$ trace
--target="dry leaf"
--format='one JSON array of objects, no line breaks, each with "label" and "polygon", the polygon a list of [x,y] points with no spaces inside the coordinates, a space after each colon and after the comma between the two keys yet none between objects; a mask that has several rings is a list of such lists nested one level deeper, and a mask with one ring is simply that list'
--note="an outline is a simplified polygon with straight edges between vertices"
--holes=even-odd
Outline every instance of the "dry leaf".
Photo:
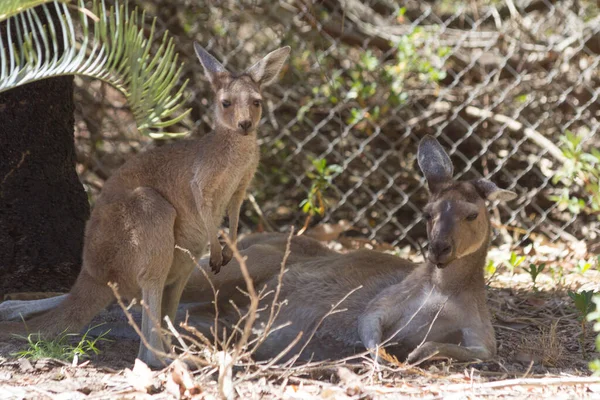
[{"label": "dry leaf", "polygon": [[167,374],[166,381],[164,384],[165,390],[165,391],[171,395],[176,399],[180,399],[182,397],[183,393],[181,392],[181,388],[173,379],[171,375],[172,374]]},{"label": "dry leaf", "polygon": [[391,355],[385,351],[386,350],[382,347],[378,349],[378,357],[393,365],[400,367],[404,367],[406,365],[405,364],[399,361],[395,356]]},{"label": "dry leaf", "polygon": [[339,367],[336,374],[340,377],[340,382],[346,390],[346,394],[350,396],[355,396],[361,394],[363,391],[363,385],[360,377],[354,373],[350,370],[344,367]]},{"label": "dry leaf", "polygon": [[346,399],[350,398],[343,392],[337,388],[325,388],[321,391],[320,396],[320,398],[325,399]]},{"label": "dry leaf", "polygon": [[20,368],[21,371],[26,372],[33,371],[34,369],[33,365],[31,363],[28,359],[24,358],[19,358],[18,361]]},{"label": "dry leaf", "polygon": [[129,384],[131,384],[136,390],[144,392],[148,392],[148,389],[153,386],[153,374],[150,368],[141,360],[136,358],[133,370],[127,368],[124,372]]},{"label": "dry leaf", "polygon": [[233,371],[232,373],[233,360],[232,356],[228,353],[224,351],[221,351],[215,354],[215,358],[219,365],[219,384],[222,391],[218,394],[222,398],[224,398],[229,400],[234,398],[235,392],[233,385]]},{"label": "dry leaf", "polygon": [[166,387],[169,392],[178,398],[183,397],[191,397],[201,393],[201,388],[194,380],[186,364],[180,360],[175,360],[170,367],[170,372],[167,377],[167,382]]}]

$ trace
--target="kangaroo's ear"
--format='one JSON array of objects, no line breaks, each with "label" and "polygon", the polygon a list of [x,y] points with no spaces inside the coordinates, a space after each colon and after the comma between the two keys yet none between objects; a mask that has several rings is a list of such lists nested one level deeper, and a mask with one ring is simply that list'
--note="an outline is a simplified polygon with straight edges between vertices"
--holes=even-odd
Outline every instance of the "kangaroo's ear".
[{"label": "kangaroo's ear", "polygon": [[420,141],[417,156],[418,164],[426,179],[430,190],[433,193],[439,189],[440,185],[451,180],[453,175],[453,166],[450,158],[438,141],[433,136],[427,135]]},{"label": "kangaroo's ear", "polygon": [[201,46],[196,42],[194,42],[194,49],[199,60],[203,67],[205,75],[212,85],[215,86],[218,79],[220,75],[227,72],[224,66],[214,57],[209,53]]},{"label": "kangaroo's ear", "polygon": [[518,195],[514,192],[506,190],[499,188],[496,184],[491,181],[487,179],[479,179],[471,181],[477,190],[480,195],[485,199],[492,201],[498,200],[503,202],[508,201],[515,199]]},{"label": "kangaroo's ear", "polygon": [[251,77],[254,82],[264,87],[269,85],[275,81],[289,54],[291,49],[289,46],[285,46],[268,54],[262,59],[255,64],[248,68],[245,72],[247,74]]}]

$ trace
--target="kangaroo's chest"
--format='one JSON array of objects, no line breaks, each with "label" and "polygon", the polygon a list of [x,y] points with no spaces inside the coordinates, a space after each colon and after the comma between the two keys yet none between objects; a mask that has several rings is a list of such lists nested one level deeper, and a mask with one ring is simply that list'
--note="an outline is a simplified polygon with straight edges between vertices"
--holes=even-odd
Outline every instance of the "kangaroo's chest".
[{"label": "kangaroo's chest", "polygon": [[222,159],[210,164],[203,163],[197,167],[190,185],[190,200],[187,205],[186,218],[182,218],[180,222],[180,231],[187,236],[203,237],[202,233],[206,230],[205,223],[220,225],[226,211],[236,193],[244,193],[257,167],[257,161],[253,156],[248,157],[229,159],[225,153]]},{"label": "kangaroo's chest", "polygon": [[256,170],[256,165],[250,160],[246,160],[236,165],[232,165],[221,173],[217,184],[213,188],[212,196],[217,200],[212,202],[213,212],[214,217],[220,220],[226,212],[228,206],[236,193],[245,192]]},{"label": "kangaroo's chest", "polygon": [[452,296],[440,292],[433,286],[427,285],[414,291],[403,306],[402,316],[388,329],[384,336],[386,337],[395,336],[392,341],[403,347],[410,348],[416,347],[423,341],[434,341],[455,342],[452,338],[460,334],[456,327],[465,321],[456,321],[453,315],[461,315],[456,308],[458,306]]}]

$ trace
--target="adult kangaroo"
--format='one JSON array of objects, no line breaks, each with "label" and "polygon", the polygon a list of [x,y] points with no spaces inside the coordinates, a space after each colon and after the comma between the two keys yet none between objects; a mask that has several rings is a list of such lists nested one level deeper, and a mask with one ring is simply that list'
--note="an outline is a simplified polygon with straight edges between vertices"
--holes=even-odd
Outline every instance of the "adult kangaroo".
[{"label": "adult kangaroo", "polygon": [[[255,354],[260,359],[272,358],[282,352],[302,330],[304,337],[283,359],[289,358],[306,345],[298,360],[316,360],[340,358],[384,346],[388,352],[412,363],[431,358],[450,358],[462,361],[493,358],[496,353],[495,336],[486,302],[484,270],[491,229],[486,200],[508,201],[516,197],[515,193],[501,189],[487,179],[453,181],[453,167],[449,157],[437,140],[427,135],[418,146],[418,163],[428,183],[430,198],[423,210],[429,243],[427,260],[419,265],[392,255],[368,250],[360,250],[345,254],[339,254],[306,237],[294,237],[291,242],[291,253],[283,280],[280,298],[289,303],[282,307],[275,325],[290,322],[288,326],[271,333]],[[287,236],[283,234],[255,234],[240,240],[239,247],[257,287],[265,283],[271,290],[277,286],[277,274],[286,246]],[[220,293],[221,315],[235,320],[237,313],[233,310],[229,316],[226,301],[234,297],[235,286],[245,287],[235,259],[225,274],[211,278]],[[184,301],[210,301],[208,286],[203,274],[199,271],[194,273],[183,296]],[[332,314],[323,320],[308,345],[306,339],[333,305],[359,286],[339,307],[347,311]],[[211,318],[205,315],[207,308],[192,315],[199,326],[210,326]],[[242,304],[244,296],[237,296],[238,305]],[[202,260],[203,267],[207,269],[207,260]],[[267,312],[260,313],[263,322]]]},{"label": "adult kangaroo", "polygon": [[[69,294],[62,297],[60,303],[47,313],[27,321],[0,324],[0,339],[27,332],[39,332],[44,336],[54,336],[65,331],[78,332],[100,311],[115,299],[108,282],[117,283],[120,294],[126,298],[142,298],[145,306],[142,317],[142,332],[153,349],[164,350],[160,334],[154,328],[154,321],[162,321],[164,316],[174,319],[182,292],[194,267],[189,255],[175,249],[176,245],[187,249],[196,257],[200,257],[210,242],[210,267],[216,273],[231,260],[232,251],[226,247],[222,249],[218,239],[218,228],[226,211],[228,215],[231,242],[236,242],[240,208],[247,188],[256,170],[259,160],[257,130],[262,110],[262,89],[275,81],[290,51],[290,47],[283,47],[270,53],[239,75],[233,74],[195,42],[194,47],[216,99],[213,111],[215,130],[197,140],[182,141],[145,152],[129,160],[107,180],[86,226],[82,270]],[[138,357],[151,366],[160,366],[164,362],[141,342]]]},{"label": "adult kangaroo", "polygon": [[[275,325],[291,322],[288,326],[272,332],[258,349],[256,357],[260,359],[272,358],[285,349],[301,331],[305,336],[282,360],[288,359],[305,347],[298,360],[337,359],[382,346],[390,353],[414,363],[434,357],[463,361],[494,358],[496,351],[495,337],[486,303],[484,269],[491,228],[485,200],[509,201],[515,198],[517,194],[499,188],[489,180],[481,179],[460,182],[452,179],[453,169],[450,159],[439,143],[428,135],[419,144],[418,163],[426,178],[431,196],[423,211],[430,245],[426,262],[416,264],[389,254],[368,250],[362,250],[341,254],[327,248],[313,238],[293,236],[280,298],[288,301],[281,310]],[[251,234],[239,241],[238,246],[256,286],[267,285],[271,290],[277,286],[278,274],[288,238],[284,233]],[[183,293],[182,302],[201,304],[190,308],[190,322],[208,334],[214,317],[210,315],[212,291],[203,272],[195,269]],[[228,304],[233,299],[240,308],[248,298],[236,288],[246,285],[235,258],[226,269],[210,279],[219,293],[220,316],[234,323],[238,315]],[[19,313],[27,314],[43,312],[54,307],[61,297],[42,300],[6,302],[0,305],[0,317],[13,318]],[[352,290],[356,290],[340,305],[347,310],[330,315],[318,324],[334,305]],[[210,259],[202,259],[201,266],[207,271],[210,267]],[[310,342],[305,341],[316,328],[316,333]],[[261,313],[258,322],[266,317]]]}]

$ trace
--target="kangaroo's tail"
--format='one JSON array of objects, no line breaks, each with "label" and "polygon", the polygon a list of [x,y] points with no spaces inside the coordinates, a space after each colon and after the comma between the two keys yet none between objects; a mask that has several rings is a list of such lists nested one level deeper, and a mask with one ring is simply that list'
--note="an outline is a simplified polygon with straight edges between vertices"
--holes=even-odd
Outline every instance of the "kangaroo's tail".
[{"label": "kangaroo's tail", "polygon": [[76,282],[68,295],[62,296],[64,300],[54,308],[43,314],[26,321],[0,323],[0,340],[5,340],[18,335],[26,335],[30,333],[39,333],[44,337],[55,337],[66,332],[79,332],[99,312],[111,303],[114,298],[112,291],[106,284],[96,280],[83,270],[78,277]]},{"label": "kangaroo's tail", "polygon": [[63,302],[69,295],[64,293],[63,295],[33,300],[7,300],[1,303],[0,304],[0,321],[19,321],[24,319],[28,319],[36,315],[44,313],[55,308]]}]

